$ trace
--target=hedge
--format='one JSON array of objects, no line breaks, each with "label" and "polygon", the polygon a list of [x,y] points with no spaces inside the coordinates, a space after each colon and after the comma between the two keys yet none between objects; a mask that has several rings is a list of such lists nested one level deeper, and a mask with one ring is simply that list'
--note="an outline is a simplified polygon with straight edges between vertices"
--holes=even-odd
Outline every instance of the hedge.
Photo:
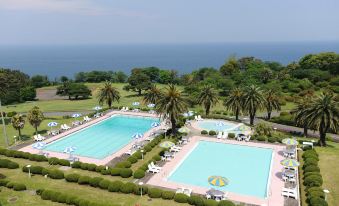
[{"label": "hedge", "polygon": [[16,191],[23,191],[27,189],[26,185],[22,183],[12,182],[8,180],[0,180],[0,186],[4,186],[8,188],[12,189]]},{"label": "hedge", "polygon": [[204,206],[218,206],[218,202],[215,202],[217,201],[210,199],[206,199],[208,200],[204,200]]},{"label": "hedge", "polygon": [[321,176],[317,175],[311,175],[307,176],[304,180],[304,185],[307,187],[318,187],[322,185],[323,181]]},{"label": "hedge", "polygon": [[145,175],[145,171],[141,169],[137,169],[133,174],[133,177],[137,179],[140,179],[144,177]]},{"label": "hedge", "polygon": [[216,135],[216,131],[212,130],[210,130],[208,134],[212,136]]},{"label": "hedge", "polygon": [[108,189],[109,186],[111,182],[108,180],[103,179],[99,182],[98,186],[102,189]]},{"label": "hedge", "polygon": [[43,169],[42,171],[42,175],[46,175],[51,178],[54,179],[64,179],[64,173],[61,171],[57,169]]},{"label": "hedge", "polygon": [[65,176],[66,181],[69,182],[78,182],[78,181],[80,177],[80,175],[78,174],[69,174]]},{"label": "hedge", "polygon": [[310,197],[309,205],[312,206],[328,206],[328,204],[325,200],[325,199],[318,197],[312,197],[311,199]]},{"label": "hedge", "polygon": [[207,135],[208,133],[208,131],[204,130],[202,130],[201,133],[203,135]]},{"label": "hedge", "polygon": [[19,164],[10,160],[6,159],[0,159],[0,168],[15,169],[19,168]]},{"label": "hedge", "polygon": [[16,191],[22,191],[27,189],[25,184],[19,183],[14,183],[13,185],[13,189]]},{"label": "hedge", "polygon": [[149,188],[148,193],[149,197],[154,198],[160,198],[162,195],[162,190],[155,188]]},{"label": "hedge", "polygon": [[174,198],[175,192],[171,191],[163,191],[162,194],[162,199],[170,200]]},{"label": "hedge", "polygon": [[89,183],[91,179],[91,177],[87,176],[80,176],[78,180],[78,184],[82,185],[89,184]]},{"label": "hedge", "polygon": [[228,138],[232,138],[231,139],[235,138],[235,133],[228,133]]},{"label": "hedge", "polygon": [[143,195],[148,193],[148,187],[144,185],[140,186],[141,185],[136,185],[134,189],[134,194],[137,195],[141,195],[141,191]]},{"label": "hedge", "polygon": [[108,191],[113,192],[119,192],[121,188],[124,183],[120,181],[113,181],[108,187]]},{"label": "hedge", "polygon": [[201,196],[191,195],[188,199],[188,203],[191,205],[200,206],[204,206],[204,200]]},{"label": "hedge", "polygon": [[120,176],[123,178],[127,178],[132,176],[133,172],[130,168],[124,168],[120,169]]},{"label": "hedge", "polygon": [[232,202],[227,200],[221,200],[218,204],[218,206],[234,206],[236,205]]},{"label": "hedge", "polygon": [[133,183],[128,182],[128,183],[123,184],[120,189],[121,192],[126,194],[133,193],[136,187],[137,186]]},{"label": "hedge", "polygon": [[187,203],[188,202],[188,198],[190,198],[186,195],[181,193],[177,193],[176,195],[175,193],[174,200],[175,202],[182,203]]}]

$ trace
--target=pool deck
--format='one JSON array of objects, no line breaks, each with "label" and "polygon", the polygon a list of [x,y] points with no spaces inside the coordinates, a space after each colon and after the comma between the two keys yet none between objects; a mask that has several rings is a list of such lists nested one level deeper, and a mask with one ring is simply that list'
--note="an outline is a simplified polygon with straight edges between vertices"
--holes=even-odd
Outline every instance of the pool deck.
[{"label": "pool deck", "polygon": [[153,175],[148,181],[147,184],[171,189],[176,189],[181,187],[190,188],[193,190],[193,193],[201,194],[203,195],[211,188],[207,188],[196,186],[190,185],[174,182],[167,181],[167,177],[172,173],[185,158],[194,148],[197,143],[202,140],[207,141],[241,145],[257,147],[265,148],[269,148],[273,150],[273,158],[272,162],[270,178],[268,184],[268,197],[264,199],[252,196],[248,196],[234,193],[228,192],[228,199],[238,202],[253,204],[257,205],[278,206],[284,206],[284,199],[281,195],[281,191],[284,186],[284,183],[281,179],[279,175],[283,168],[284,167],[280,165],[280,161],[284,159],[280,152],[284,149],[284,146],[280,145],[258,143],[252,142],[241,142],[234,140],[222,140],[215,138],[196,135],[196,136],[191,137],[189,142],[177,153],[171,161],[167,162],[162,168],[161,172]]},{"label": "pool deck", "polygon": [[[113,111],[108,113],[103,116],[92,120],[79,126],[78,126],[47,139],[43,141],[47,144],[60,139],[75,132],[85,128],[109,118],[113,115],[129,115],[137,117],[149,117],[158,118],[157,114],[152,114],[141,112],[129,112],[117,111]],[[131,142],[114,153],[102,159],[98,159],[87,157],[77,155],[73,155],[74,157],[78,157],[80,161],[88,163],[93,163],[99,165],[105,165],[113,159],[122,155],[130,149],[135,142],[136,141],[131,141]],[[61,159],[65,159],[69,158],[69,154],[44,150],[44,152],[48,152],[50,157],[56,157]],[[33,148],[31,144],[27,146],[20,149],[22,151],[37,154],[41,151]],[[140,139],[141,141],[150,135],[154,131],[159,129],[161,127],[155,127],[157,128],[152,128],[145,133],[144,132],[144,137]]]}]

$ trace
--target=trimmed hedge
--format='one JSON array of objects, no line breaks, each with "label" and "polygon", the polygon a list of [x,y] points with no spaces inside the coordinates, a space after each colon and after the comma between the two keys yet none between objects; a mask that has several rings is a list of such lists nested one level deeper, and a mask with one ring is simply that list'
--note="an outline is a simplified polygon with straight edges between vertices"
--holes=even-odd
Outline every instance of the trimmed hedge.
[{"label": "trimmed hedge", "polygon": [[128,178],[132,176],[133,175],[133,171],[129,168],[123,168],[121,169],[120,170],[120,176],[123,178]]},{"label": "trimmed hedge", "polygon": [[212,136],[216,135],[216,131],[212,130],[211,130],[207,133],[211,136]]},{"label": "trimmed hedge", "polygon": [[200,206],[204,206],[204,199],[200,196],[193,195],[188,198],[188,203],[191,205]]},{"label": "trimmed hedge", "polygon": [[155,188],[149,188],[148,193],[149,197],[154,198],[158,198],[162,197],[162,190]]},{"label": "trimmed hedge", "polygon": [[145,175],[145,171],[141,169],[137,169],[133,174],[133,177],[137,179],[140,179],[144,177]]},{"label": "trimmed hedge", "polygon": [[4,186],[10,189],[12,189],[16,191],[23,191],[27,189],[26,185],[22,183],[12,182],[11,182],[8,180],[0,180],[0,186]]},{"label": "trimmed hedge", "polygon": [[113,181],[108,187],[108,191],[111,192],[119,192],[121,188],[124,183],[120,181]]},{"label": "trimmed hedge", "polygon": [[78,174],[69,174],[65,176],[66,181],[69,182],[78,182],[78,181],[80,177],[80,175]]},{"label": "trimmed hedge", "polygon": [[91,179],[91,177],[87,176],[80,176],[78,180],[78,184],[82,185],[89,184],[89,183]]},{"label": "trimmed hedge", "polygon": [[208,133],[208,131],[204,130],[202,130],[201,133],[203,135],[207,135]]},{"label": "trimmed hedge", "polygon": [[234,206],[236,205],[232,202],[227,200],[221,200],[218,204],[218,206]]},{"label": "trimmed hedge", "polygon": [[6,159],[0,159],[0,168],[15,169],[19,168],[19,164],[10,160]]},{"label": "trimmed hedge", "polygon": [[27,189],[25,184],[19,183],[14,183],[13,186],[13,190],[18,191],[22,191]]},{"label": "trimmed hedge", "polygon": [[190,198],[186,195],[181,193],[177,193],[176,195],[175,193],[174,200],[175,202],[182,203],[187,203],[188,202],[188,198]]},{"label": "trimmed hedge", "polygon": [[163,191],[162,194],[162,199],[170,200],[174,198],[175,194],[175,192],[171,191]]},{"label": "trimmed hedge", "polygon": [[135,191],[136,185],[133,183],[128,182],[128,183],[123,184],[120,189],[121,192],[126,194],[133,193]]},{"label": "trimmed hedge", "polygon": [[[103,181],[103,178],[99,177],[94,177],[92,178],[91,178],[89,182],[90,186],[95,187],[99,187],[100,186],[100,182]],[[107,186],[106,190],[108,188]]]}]

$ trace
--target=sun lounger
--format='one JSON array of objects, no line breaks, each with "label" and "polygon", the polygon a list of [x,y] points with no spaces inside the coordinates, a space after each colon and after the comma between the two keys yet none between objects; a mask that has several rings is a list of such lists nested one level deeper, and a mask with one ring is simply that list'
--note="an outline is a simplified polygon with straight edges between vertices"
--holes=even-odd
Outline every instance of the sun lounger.
[{"label": "sun lounger", "polygon": [[297,199],[297,191],[298,190],[294,189],[283,188],[282,193],[281,192],[282,196],[283,196],[285,197]]},{"label": "sun lounger", "polygon": [[68,129],[67,130],[72,128],[66,124],[64,124],[64,128]]},{"label": "sun lounger", "polygon": [[150,164],[152,168],[155,168],[160,170],[161,168],[161,167],[154,164],[154,162],[151,162]]},{"label": "sun lounger", "polygon": [[129,150],[125,152],[125,154],[130,155],[132,155],[138,150],[134,148],[130,149]]},{"label": "sun lounger", "polygon": [[249,135],[243,139],[247,142],[249,142],[251,138],[251,135]]},{"label": "sun lounger", "polygon": [[174,146],[170,148],[170,152],[179,152],[181,149],[181,147],[175,146]]},{"label": "sun lounger", "polygon": [[226,132],[224,132],[221,138],[223,139],[227,139],[228,137],[228,133]]},{"label": "sun lounger", "polygon": [[126,111],[126,108],[124,107],[122,107],[120,111]]},{"label": "sun lounger", "polygon": [[148,166],[148,172],[155,173],[159,173],[160,171],[160,169],[158,169],[151,167],[150,163]]},{"label": "sun lounger", "polygon": [[125,111],[129,111],[129,107],[127,107],[126,106]]},{"label": "sun lounger", "polygon": [[46,139],[45,137],[40,135],[39,133],[38,135],[34,135],[33,137],[35,141],[42,141]]},{"label": "sun lounger", "polygon": [[192,189],[186,188],[184,188],[183,194],[184,194],[190,197],[192,192]]},{"label": "sun lounger", "polygon": [[198,119],[199,121],[203,121],[204,119],[200,116],[202,115],[198,115]]},{"label": "sun lounger", "polygon": [[313,145],[314,147],[313,142],[303,142],[302,146],[303,148],[306,147],[311,147],[313,150]]},{"label": "sun lounger", "polygon": [[217,136],[217,139],[221,139],[222,137],[222,132],[219,132]]},{"label": "sun lounger", "polygon": [[194,119],[197,121],[199,121],[197,116],[194,116]]}]

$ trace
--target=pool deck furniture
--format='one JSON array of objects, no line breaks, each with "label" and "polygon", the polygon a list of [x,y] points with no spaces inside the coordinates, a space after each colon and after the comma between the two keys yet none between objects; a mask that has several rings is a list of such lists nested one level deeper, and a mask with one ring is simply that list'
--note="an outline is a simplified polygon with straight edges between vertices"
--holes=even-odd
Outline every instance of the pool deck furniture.
[{"label": "pool deck furniture", "polygon": [[[89,122],[84,123],[78,126],[71,129],[49,138],[36,140],[37,141],[42,141],[47,144],[67,136],[75,132],[88,127],[99,122],[111,117],[113,115],[128,115],[140,117],[147,117],[158,118],[158,116],[154,114],[145,113],[141,112],[139,113],[135,113],[131,111],[121,112],[123,111],[112,111],[99,118],[93,119]],[[93,163],[99,165],[104,165],[108,163],[113,159],[122,155],[130,149],[135,142],[136,141],[131,141],[130,143],[121,148],[121,149],[110,155],[109,155],[102,159],[98,159],[87,157],[75,155],[72,156],[78,157],[82,162]],[[68,159],[69,155],[59,152],[48,151],[50,157],[56,157],[62,159]],[[20,151],[29,152],[29,153],[38,154],[39,150],[35,149],[30,145],[27,146],[22,148],[21,147]],[[144,132],[144,137],[139,140],[142,141],[153,132],[159,129],[159,127],[155,128],[152,128],[145,133]]]},{"label": "pool deck furniture", "polygon": [[279,206],[284,204],[284,198],[281,194],[281,190],[284,186],[285,181],[282,181],[281,176],[277,176],[276,174],[282,171],[283,167],[280,163],[284,158],[280,153],[286,147],[281,145],[268,144],[253,142],[245,142],[243,141],[239,142],[234,140],[228,139],[225,140],[221,139],[199,136],[194,136],[190,138],[190,141],[187,145],[183,146],[180,152],[176,153],[174,157],[164,165],[159,173],[154,174],[147,182],[147,184],[171,189],[175,190],[181,187],[187,188],[191,188],[194,192],[198,194],[205,195],[209,188],[202,187],[175,182],[168,181],[167,179],[179,164],[185,159],[187,155],[195,146],[199,141],[209,141],[222,143],[242,145],[249,146],[265,148],[269,148],[273,150],[273,158],[271,170],[270,179],[268,183],[268,198],[262,198],[251,196],[228,192],[227,198],[234,201],[247,203],[251,204],[260,205],[266,204],[268,206]]},{"label": "pool deck furniture", "polygon": [[298,193],[296,188],[292,189],[287,188],[283,188],[282,191],[281,195],[284,197],[292,198],[297,199],[298,199]]},{"label": "pool deck furniture", "polygon": [[303,148],[306,147],[311,147],[313,150],[314,145],[313,142],[303,142],[302,146]]}]

